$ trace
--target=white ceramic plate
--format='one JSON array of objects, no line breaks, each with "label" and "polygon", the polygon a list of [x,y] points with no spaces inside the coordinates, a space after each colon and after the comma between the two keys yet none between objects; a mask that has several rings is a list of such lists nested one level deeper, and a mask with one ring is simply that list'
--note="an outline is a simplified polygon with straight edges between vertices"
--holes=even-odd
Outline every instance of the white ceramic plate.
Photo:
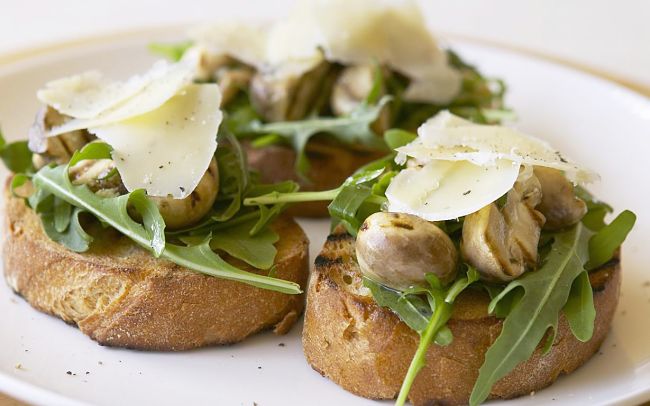
[{"label": "white ceramic plate", "polygon": [[[499,49],[452,41],[452,45],[468,60],[477,64],[484,73],[505,78],[509,84],[508,103],[519,112],[519,127],[547,139],[578,161],[600,172],[603,181],[592,189],[619,210],[630,208],[638,214],[638,222],[625,247],[623,293],[612,331],[598,354],[584,367],[550,387],[531,396],[502,403],[508,406],[538,404],[634,404],[650,399],[650,322],[650,250],[642,243],[650,241],[650,190],[647,177],[650,173],[650,101],[616,85],[568,68]],[[27,401],[40,404],[143,404],[172,405],[176,404],[263,405],[341,404],[370,405],[378,403],[349,394],[311,369],[304,360],[300,343],[300,326],[296,326],[288,336],[278,337],[266,332],[237,345],[177,353],[149,353],[101,347],[80,333],[77,329],[34,310],[4,284],[0,284],[0,390]],[[115,75],[125,76],[143,69],[153,60],[144,47],[150,40],[179,38],[178,32],[151,32],[79,45],[39,55],[0,67],[0,121],[9,139],[23,138],[38,106],[34,96],[35,90],[47,80],[87,69],[98,68]],[[326,235],[328,221],[303,221],[312,242],[311,253],[314,258]]]}]

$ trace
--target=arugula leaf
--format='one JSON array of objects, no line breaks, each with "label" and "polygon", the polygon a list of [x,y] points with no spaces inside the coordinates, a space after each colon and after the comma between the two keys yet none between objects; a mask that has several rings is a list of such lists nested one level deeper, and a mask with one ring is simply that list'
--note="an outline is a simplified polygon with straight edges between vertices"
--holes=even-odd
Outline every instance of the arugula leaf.
[{"label": "arugula leaf", "polygon": [[420,297],[414,295],[414,299],[409,300],[404,293],[391,288],[364,277],[363,283],[371,292],[373,297],[378,305],[389,308],[406,324],[412,329],[419,333],[425,330],[432,311]]},{"label": "arugula leaf", "polygon": [[277,251],[274,245],[279,239],[279,235],[270,228],[266,227],[262,228],[257,234],[251,235],[250,231],[254,226],[257,221],[249,221],[224,229],[214,233],[210,242],[210,248],[222,250],[234,257],[242,260],[254,267],[260,269],[270,269],[273,265]]},{"label": "arugula leaf", "polygon": [[193,41],[183,41],[185,42],[174,43],[176,44],[156,43],[151,43],[148,47],[150,52],[161,56],[169,59],[175,62],[179,61],[183,56],[186,51],[193,45]]},{"label": "arugula leaf", "polygon": [[[78,208],[72,210],[68,217],[68,225],[64,228],[57,228],[56,223],[56,216],[55,211],[50,208],[40,212],[40,216],[44,231],[50,239],[63,245],[74,252],[84,252],[88,250],[89,246],[93,239],[90,235],[86,233],[79,221],[79,215],[84,211]],[[49,202],[47,206],[56,204],[53,201],[60,200],[51,195],[47,202]],[[69,204],[62,202],[66,207],[71,208]]]},{"label": "arugula leaf", "polygon": [[588,242],[591,233],[580,224],[566,231],[557,233],[550,252],[545,258],[544,264],[536,272],[530,272],[519,278],[510,282],[504,290],[490,302],[488,310],[492,313],[500,300],[513,290],[520,288],[524,290],[524,294],[505,319],[501,333],[486,353],[484,362],[479,371],[479,375],[470,397],[470,405],[478,405],[487,398],[493,385],[520,363],[528,359],[542,339],[548,329],[557,330],[558,317],[561,310],[565,307],[574,281],[584,270],[583,264],[588,260]]},{"label": "arugula leaf", "polygon": [[55,230],[60,233],[64,232],[68,227],[71,220],[72,206],[66,202],[58,198],[54,198],[53,207],[53,222]]},{"label": "arugula leaf", "polygon": [[294,192],[284,193],[277,191],[258,196],[247,197],[244,201],[244,206],[262,206],[268,204],[288,203],[312,201],[332,201],[328,207],[331,216],[338,222],[342,222],[351,234],[356,235],[358,229],[364,220],[371,214],[380,210],[382,205],[387,201],[384,194],[390,180],[397,173],[394,161],[394,154],[390,154],[385,157],[370,163],[359,169],[352,175],[338,188],[326,191],[310,192]]},{"label": "arugula leaf", "polygon": [[223,127],[228,131],[238,137],[249,135],[250,123],[261,120],[262,119],[250,102],[250,96],[245,92],[240,90],[240,94],[233,100],[229,102],[225,108],[225,114],[223,122]]},{"label": "arugula leaf", "polygon": [[213,211],[210,217],[215,221],[220,222],[225,221],[231,218],[240,210],[242,197],[250,183],[248,167],[246,157],[239,143],[233,135],[226,131],[219,132],[219,141],[221,144],[215,154],[218,166],[219,176],[219,190]]},{"label": "arugula leaf", "polygon": [[375,105],[371,106],[364,103],[360,104],[349,116],[332,118],[326,117],[315,118],[298,121],[278,122],[263,124],[258,120],[251,122],[246,132],[256,134],[275,134],[285,138],[293,147],[297,153],[296,170],[298,174],[305,175],[309,168],[309,163],[305,151],[306,144],[310,138],[318,133],[327,133],[339,141],[349,145],[359,144],[374,149],[387,149],[383,140],[372,131],[370,126],[377,118],[384,105],[390,101],[391,97],[384,97]]},{"label": "arugula leaf", "polygon": [[[258,220],[250,230],[250,234],[253,235],[257,234],[280,214],[286,205],[283,203],[275,203],[269,207],[265,206],[259,206],[259,216]],[[257,185],[249,189],[246,196],[256,196],[260,194],[265,194],[270,192],[277,193],[282,193],[286,194],[295,192],[299,189],[299,185],[292,181],[286,181],[275,184],[267,185]]]},{"label": "arugula leaf", "polygon": [[[144,248],[154,253],[159,249],[160,230],[164,230],[164,226],[159,224],[155,227],[146,227],[132,220],[128,213],[127,207],[134,193],[136,201],[139,197],[136,192],[113,198],[109,198],[97,196],[84,185],[74,186],[68,178],[67,171],[68,167],[63,165],[56,167],[44,167],[34,175],[33,182],[38,191],[29,201],[38,204],[43,204],[44,199],[38,197],[40,191],[41,195],[52,194],[74,206],[90,213],[102,222],[112,227]],[[212,251],[207,240],[203,244],[189,247],[166,243],[159,256],[198,272],[245,283],[258,287],[278,291],[283,293],[298,294],[302,292],[298,284],[291,282],[259,275],[241,270],[227,263]],[[154,214],[143,212],[143,218],[148,218],[154,222],[162,220]],[[153,210],[153,206],[149,206],[148,210]]]},{"label": "arugula leaf", "polygon": [[349,185],[343,187],[334,200],[328,206],[328,210],[331,216],[336,218],[343,222],[349,232],[350,232],[354,237],[363,220],[358,219],[356,215],[361,206],[372,193],[372,189],[364,185]]},{"label": "arugula leaf", "polygon": [[212,276],[248,284],[259,288],[266,289],[288,294],[299,294],[302,292],[299,285],[293,282],[261,275],[239,269],[229,264],[213,251],[209,244],[210,236],[204,242],[198,245],[190,246],[183,246],[168,244],[162,256],[177,264],[201,273]]},{"label": "arugula leaf", "polygon": [[432,313],[424,330],[419,331],[420,335],[420,342],[407,372],[396,401],[396,405],[401,406],[405,403],[411,387],[417,375],[424,365],[426,361],[426,353],[432,341],[442,332],[442,336],[438,339],[444,344],[451,343],[451,330],[445,329],[446,324],[452,313],[453,304],[458,295],[466,288],[479,279],[478,273],[474,268],[469,267],[465,275],[458,278],[449,288],[445,289],[437,278],[432,274],[426,274],[430,287],[426,290]]},{"label": "arugula leaf", "polygon": [[580,341],[585,342],[589,340],[593,334],[596,312],[593,301],[593,292],[587,272],[581,272],[573,282],[567,302],[564,307],[563,310],[573,334]]},{"label": "arugula leaf", "polygon": [[68,163],[68,167],[71,167],[84,160],[99,159],[111,159],[112,146],[103,142],[92,142],[87,144],[80,150],[73,155]]},{"label": "arugula leaf", "polygon": [[9,143],[7,143],[1,131],[0,132],[0,158],[9,170],[14,173],[27,173],[33,171],[32,157],[33,153],[29,150],[27,141],[20,141]]},{"label": "arugula leaf", "polygon": [[280,144],[284,142],[285,138],[277,134],[270,134],[264,135],[254,139],[251,142],[251,146],[258,149],[266,147],[272,145]]},{"label": "arugula leaf", "polygon": [[590,229],[597,232],[605,226],[605,222],[604,220],[607,214],[613,212],[613,208],[606,203],[599,201],[590,193],[582,187],[578,186],[574,189],[577,196],[582,199],[586,203],[588,211],[582,220],[582,223]]},{"label": "arugula leaf", "polygon": [[403,146],[411,142],[417,138],[417,134],[405,130],[393,128],[386,131],[383,136],[386,143],[388,147],[392,150]]},{"label": "arugula leaf", "polygon": [[618,215],[611,223],[603,227],[593,236],[589,242],[589,261],[586,266],[588,270],[592,270],[604,264],[612,258],[616,249],[618,249],[624,241],[636,222],[636,215],[629,210],[625,210]]},{"label": "arugula leaf", "polygon": [[147,197],[144,189],[139,189],[129,193],[128,204],[135,208],[137,212],[141,215],[144,224],[144,228],[150,241],[150,246],[155,257],[160,257],[165,247],[166,242],[165,231],[166,225],[155,203]]}]

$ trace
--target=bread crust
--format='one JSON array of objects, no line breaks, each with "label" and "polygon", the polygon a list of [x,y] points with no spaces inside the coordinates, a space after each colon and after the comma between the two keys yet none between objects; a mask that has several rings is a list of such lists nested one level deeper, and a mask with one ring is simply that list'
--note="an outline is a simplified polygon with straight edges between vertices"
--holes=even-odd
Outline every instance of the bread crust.
[{"label": "bread crust", "polygon": [[[303,337],[304,352],[309,363],[317,371],[352,393],[372,399],[392,399],[396,397],[419,342],[418,334],[407,326],[391,311],[376,304],[362,284],[361,274],[354,255],[354,238],[339,227],[328,239],[316,263],[308,288]],[[488,348],[500,333],[502,321],[487,314],[488,295],[480,291],[468,290],[458,297],[449,325],[455,338],[448,347],[431,346],[427,353],[426,364],[417,377],[409,394],[410,401],[415,405],[451,405],[466,404]],[[565,317],[561,315],[556,338],[549,353],[543,356],[539,347],[528,361],[521,364],[494,385],[489,398],[507,399],[527,394],[552,384],[559,375],[569,373],[585,363],[598,349],[609,331],[618,301],[621,277],[619,256],[590,276],[597,313],[593,338],[584,344],[572,335]]]},{"label": "bread crust", "polygon": [[[303,295],[289,295],[257,288],[241,283],[199,274],[165,260],[157,259],[112,229],[102,230],[93,233],[95,240],[87,253],[75,253],[49,239],[43,232],[39,218],[22,200],[8,195],[6,201],[5,238],[3,249],[4,273],[9,286],[38,310],[51,314],[79,327],[82,332],[103,345],[146,350],[178,351],[205,346],[238,342],[258,331],[276,326],[276,333],[287,333],[303,310]],[[289,217],[281,217],[271,226],[281,235],[277,244],[276,269],[278,277],[298,283],[304,289],[308,275],[308,240],[301,228]],[[260,272],[239,261],[231,258],[229,262],[243,269]]]},{"label": "bread crust", "polygon": [[[347,177],[360,167],[370,162],[386,155],[387,151],[367,151],[355,150],[349,147],[320,139],[314,139],[307,144],[306,151],[310,164],[306,179],[299,178],[295,170],[296,154],[292,147],[281,145],[272,145],[261,148],[255,148],[248,141],[242,144],[248,157],[249,167],[259,172],[263,182],[270,183],[292,180],[300,183],[300,191],[317,191],[334,189],[340,186]],[[303,217],[329,217],[327,207],[330,202],[305,202],[292,205],[287,211],[288,215]]]}]

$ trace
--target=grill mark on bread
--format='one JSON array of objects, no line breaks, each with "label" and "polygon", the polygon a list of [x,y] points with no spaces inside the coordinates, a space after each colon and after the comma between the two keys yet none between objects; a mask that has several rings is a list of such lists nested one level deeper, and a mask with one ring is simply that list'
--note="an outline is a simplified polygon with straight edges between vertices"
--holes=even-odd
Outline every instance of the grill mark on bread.
[{"label": "grill mark on bread", "polygon": [[[340,226],[333,234],[333,242],[328,239],[320,255],[327,263],[334,258],[343,260],[341,265],[315,268],[307,302],[308,306],[303,333],[303,346],[306,357],[312,368],[353,393],[369,398],[390,399],[395,397],[401,383],[390,377],[406,373],[407,365],[401,365],[403,357],[408,365],[419,338],[389,309],[378,306],[372,297],[364,295],[352,285],[344,284],[343,275],[351,276],[359,272],[354,253],[354,237],[344,238],[345,232]],[[488,295],[483,291],[469,289],[459,296],[455,313],[447,323],[457,339],[451,346],[428,355],[427,365],[418,379],[432,384],[426,385],[416,383],[410,400],[416,405],[443,404],[466,404],[470,389],[461,376],[455,374],[457,370],[469,371],[480,367],[474,357],[466,357],[468,347],[477,348],[478,354],[499,336],[503,320],[487,314]],[[577,344],[564,321],[560,321],[560,330],[550,354],[544,358],[534,355],[532,361],[522,364],[528,374],[518,375],[514,379],[521,384],[515,388],[498,384],[490,398],[508,398],[523,395],[551,384],[558,375],[570,372],[587,360],[603,340],[609,325],[620,278],[620,268],[617,259],[590,273],[597,313],[597,326],[594,339],[590,342]],[[431,389],[438,382],[458,383],[460,387],[451,393],[443,388]],[[450,376],[436,377],[431,368],[450,372]],[[357,331],[351,329],[349,316],[355,319]],[[485,301],[485,309],[481,312],[476,303]],[[606,283],[602,285],[593,279],[601,276]],[[476,304],[463,308],[462,301]],[[435,362],[436,357],[442,357],[444,361]],[[465,348],[454,350],[459,343]],[[553,366],[545,369],[544,362]],[[468,331],[479,333],[467,336]]]},{"label": "grill mark on bread", "polygon": [[[4,274],[8,284],[38,310],[57,316],[67,323],[78,326],[82,332],[102,344],[144,350],[184,350],[201,346],[234,343],[260,330],[272,328],[284,320],[279,333],[296,319],[291,313],[300,314],[303,307],[302,295],[286,295],[199,274],[165,260],[156,259],[125,237],[119,237],[113,229],[103,229],[100,225],[87,231],[97,238],[90,250],[82,254],[73,253],[50,240],[43,233],[39,218],[24,202],[5,191],[7,207],[5,214]],[[280,217],[271,226],[283,237],[277,242],[278,256],[276,262],[279,278],[296,281],[304,288],[308,276],[307,239],[294,222],[288,218]],[[247,317],[234,320],[230,312],[222,314],[215,310],[222,306],[236,306],[243,311],[256,312],[256,317]],[[218,304],[214,305],[213,293],[225,288],[230,284],[229,291],[236,290],[233,298],[218,297]],[[174,310],[191,303],[195,318],[189,321],[185,314]],[[16,236],[8,233],[7,224],[24,228],[26,235]],[[237,304],[238,296],[251,299],[249,311]],[[86,306],[90,307],[90,317],[83,317],[79,310],[86,312]],[[74,304],[87,301],[81,308]],[[252,271],[251,267],[233,262]],[[212,333],[205,335],[208,328]]]},{"label": "grill mark on bread", "polygon": [[[337,233],[331,234],[327,236],[327,242],[335,242],[351,240],[354,238],[349,233]],[[363,226],[362,224],[362,228],[363,230]]]},{"label": "grill mark on bread", "polygon": [[338,265],[343,264],[343,259],[342,257],[330,258],[327,257],[322,255],[318,255],[315,260],[315,263],[314,261],[316,267],[326,267]]}]

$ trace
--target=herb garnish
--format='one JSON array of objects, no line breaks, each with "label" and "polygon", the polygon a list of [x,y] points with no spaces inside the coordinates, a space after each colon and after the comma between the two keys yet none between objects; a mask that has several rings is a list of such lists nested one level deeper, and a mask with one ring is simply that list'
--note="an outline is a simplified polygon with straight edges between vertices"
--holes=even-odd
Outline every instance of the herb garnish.
[{"label": "herb garnish", "polygon": [[[136,190],[124,195],[115,197],[103,197],[93,193],[86,185],[74,185],[69,178],[69,167],[85,159],[111,159],[111,148],[106,144],[98,142],[91,143],[75,153],[67,165],[45,166],[33,175],[16,174],[12,183],[12,189],[16,189],[30,180],[36,192],[26,198],[28,203],[40,217],[46,234],[52,239],[77,252],[87,252],[93,239],[84,229],[79,217],[85,215],[115,229],[157,257],[164,258],[198,272],[288,294],[302,293],[300,287],[295,283],[238,269],[227,262],[214,250],[225,252],[260,269],[271,269],[276,252],[274,244],[279,237],[268,225],[279,213],[283,205],[274,205],[257,209],[245,208],[240,211],[242,197],[275,190],[275,186],[251,184],[238,142],[232,137],[221,135],[220,156],[223,181],[220,185],[221,200],[216,203],[212,216],[196,227],[179,232],[165,233],[165,223],[155,203],[147,197],[144,190]],[[286,192],[295,190],[295,185],[290,182],[277,185],[278,190]],[[138,212],[143,222],[138,222],[131,217],[131,209]]]}]

